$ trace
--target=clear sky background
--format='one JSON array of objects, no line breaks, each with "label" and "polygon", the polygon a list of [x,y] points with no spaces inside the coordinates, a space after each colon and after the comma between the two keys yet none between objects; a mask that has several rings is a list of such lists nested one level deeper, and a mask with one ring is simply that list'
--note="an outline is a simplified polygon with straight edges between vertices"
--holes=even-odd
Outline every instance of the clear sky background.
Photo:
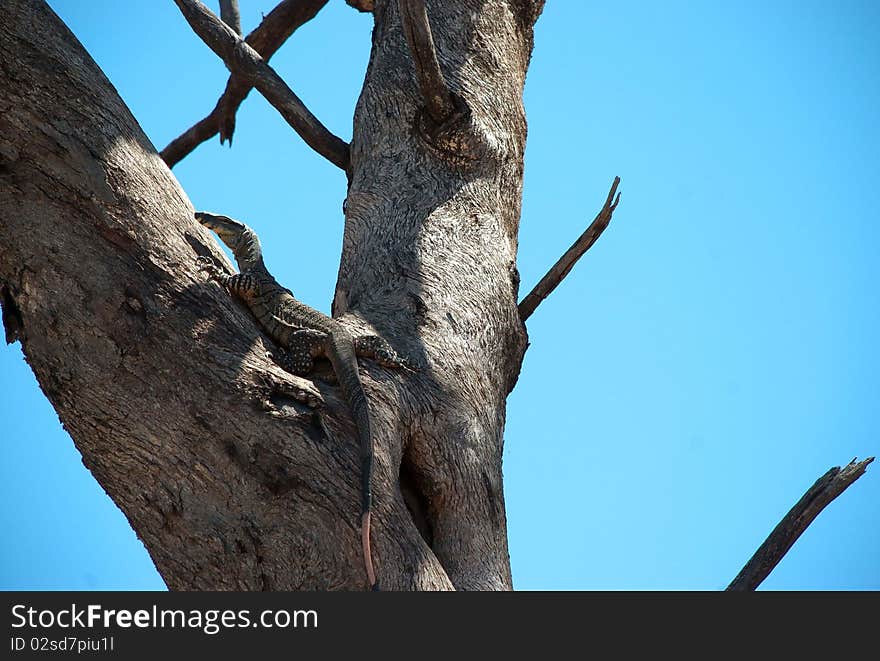
[{"label": "clear sky background", "polygon": [[[531,343],[518,386],[509,399],[504,464],[512,571],[518,589],[722,589],[786,512],[827,468],[878,453],[880,208],[880,4],[868,0],[615,2],[550,0],[536,28],[536,43],[525,94],[529,128],[519,260],[523,295],[582,231],[600,208],[614,175],[621,175],[622,200],[609,230],[529,321]],[[125,518],[91,477],[23,359],[19,347],[0,347],[0,587],[26,589],[162,589],[164,584]],[[270,268],[308,303],[328,312],[338,266],[343,224],[344,174],[308,149],[258,94],[252,93],[240,110],[233,149],[206,143],[173,170],[196,207],[241,217],[260,232]],[[171,0],[51,0],[54,7],[106,73],[158,149],[211,110],[228,77],[222,63],[193,35]],[[876,465],[817,519],[763,586],[769,589],[880,589],[880,465]],[[333,0],[272,59],[272,64],[328,128],[349,140],[353,111],[369,57],[371,18]],[[253,29],[275,0],[241,0],[244,30]]]}]

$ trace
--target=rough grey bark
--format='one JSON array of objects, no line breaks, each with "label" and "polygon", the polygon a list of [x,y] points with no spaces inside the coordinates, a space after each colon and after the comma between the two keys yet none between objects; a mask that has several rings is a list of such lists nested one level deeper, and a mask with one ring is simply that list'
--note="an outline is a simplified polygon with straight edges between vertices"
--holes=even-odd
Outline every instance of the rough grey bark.
[{"label": "rough grey bark", "polygon": [[[103,75],[51,10],[37,0],[8,0],[0,5],[0,283],[5,320],[91,472],[125,513],[171,589],[361,589],[366,587],[358,538],[358,461],[354,428],[333,385],[289,376],[265,356],[271,345],[247,313],[195,270],[198,254],[223,255],[195,220],[184,193]],[[437,126],[424,112],[395,0],[376,1],[373,52],[355,118],[343,248],[333,314],[357,333],[377,332],[426,367],[416,375],[400,375],[365,364],[362,373],[377,432],[373,534],[377,572],[385,589],[507,589],[511,587],[501,469],[505,400],[516,381],[527,339],[517,309],[516,255],[525,132],[522,91],[540,1],[462,0],[428,3],[432,30],[445,79],[466,107],[448,124]]]}]

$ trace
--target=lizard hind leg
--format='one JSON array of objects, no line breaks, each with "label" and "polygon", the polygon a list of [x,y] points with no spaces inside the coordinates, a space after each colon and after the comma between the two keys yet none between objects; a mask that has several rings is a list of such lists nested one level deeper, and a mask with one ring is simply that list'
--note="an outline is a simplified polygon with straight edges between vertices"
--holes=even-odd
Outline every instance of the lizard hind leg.
[{"label": "lizard hind leg", "polygon": [[410,371],[417,371],[417,367],[408,359],[398,354],[388,342],[379,336],[373,335],[365,335],[354,338],[354,343],[355,351],[357,356],[368,358],[385,367]]},{"label": "lizard hind leg", "polygon": [[299,329],[291,332],[287,340],[287,347],[281,357],[279,362],[284,369],[298,376],[307,376],[314,370],[314,359],[319,356],[324,355],[327,338],[326,333],[310,329]]}]

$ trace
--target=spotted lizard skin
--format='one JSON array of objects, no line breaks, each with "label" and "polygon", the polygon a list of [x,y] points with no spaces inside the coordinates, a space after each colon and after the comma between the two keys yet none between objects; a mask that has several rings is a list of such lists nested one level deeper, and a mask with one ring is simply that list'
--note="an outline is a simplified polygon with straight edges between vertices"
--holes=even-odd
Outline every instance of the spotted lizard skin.
[{"label": "spotted lizard skin", "polygon": [[240,270],[238,274],[230,275],[221,271],[209,258],[199,257],[199,267],[246,304],[259,324],[283,350],[277,360],[282,367],[297,375],[306,376],[312,371],[315,357],[326,357],[330,362],[358,430],[360,447],[362,506],[361,532],[365,566],[371,589],[378,589],[370,549],[370,519],[372,504],[371,482],[374,449],[371,429],[369,409],[358,370],[357,356],[368,358],[386,367],[413,370],[414,366],[401,356],[381,337],[372,335],[354,337],[337,321],[297,300],[288,289],[281,286],[265,267],[259,240],[255,232],[245,224],[225,216],[199,212],[194,215],[200,223],[213,231],[233,253]]}]

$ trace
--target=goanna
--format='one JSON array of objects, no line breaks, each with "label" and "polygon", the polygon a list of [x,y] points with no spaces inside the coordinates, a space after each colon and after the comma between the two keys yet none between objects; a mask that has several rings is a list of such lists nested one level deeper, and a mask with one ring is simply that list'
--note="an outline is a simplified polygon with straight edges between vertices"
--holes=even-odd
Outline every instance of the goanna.
[{"label": "goanna", "polygon": [[370,526],[372,503],[372,474],[374,450],[369,409],[358,370],[357,356],[370,358],[383,366],[413,370],[413,366],[403,358],[381,337],[370,335],[354,337],[337,321],[298,301],[289,290],[279,284],[264,265],[261,247],[256,233],[246,225],[226,216],[198,212],[194,215],[200,223],[215,232],[235,257],[240,273],[231,275],[221,272],[209,258],[199,257],[199,267],[244,302],[262,327],[284,350],[276,359],[283,368],[299,376],[306,376],[312,371],[314,359],[321,356],[329,359],[358,431],[360,448],[362,505],[361,528],[362,548],[368,581],[373,591],[378,589],[370,547]]}]

